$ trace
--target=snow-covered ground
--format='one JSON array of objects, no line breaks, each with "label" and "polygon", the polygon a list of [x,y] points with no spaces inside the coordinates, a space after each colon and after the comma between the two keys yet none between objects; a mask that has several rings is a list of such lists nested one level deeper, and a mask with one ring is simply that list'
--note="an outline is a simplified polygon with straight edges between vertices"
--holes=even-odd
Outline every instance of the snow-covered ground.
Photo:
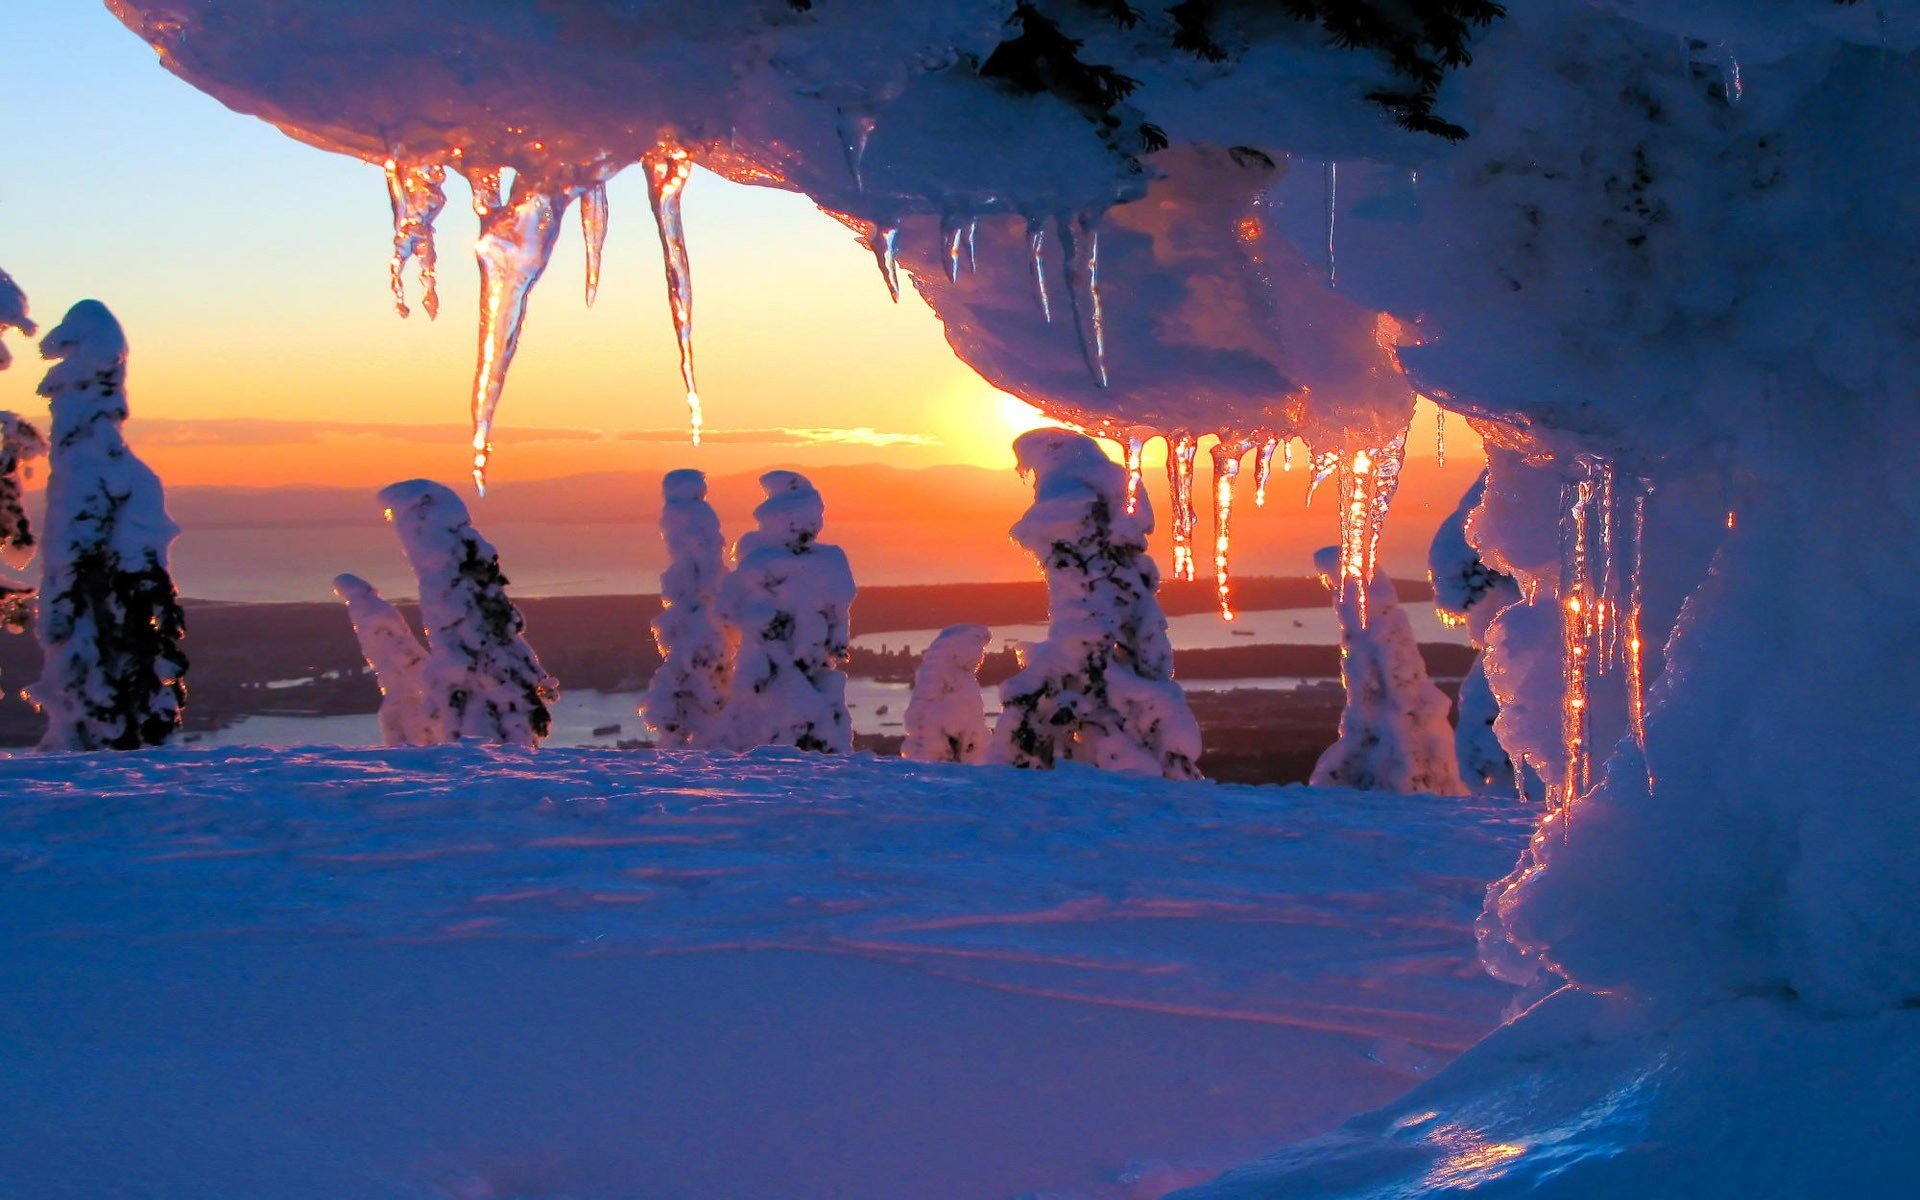
[{"label": "snow-covered ground", "polygon": [[233,750],[0,759],[0,1130],[0,1194],[10,1197],[326,1200],[688,1199],[973,1200],[1026,1196],[1144,1200],[1385,1103],[1488,1030],[1513,994],[1476,965],[1470,932],[1485,886],[1513,861],[1530,821],[1512,802],[1166,783],[1069,768],[1046,774],[762,751],[743,756],[453,747],[400,750]]}]

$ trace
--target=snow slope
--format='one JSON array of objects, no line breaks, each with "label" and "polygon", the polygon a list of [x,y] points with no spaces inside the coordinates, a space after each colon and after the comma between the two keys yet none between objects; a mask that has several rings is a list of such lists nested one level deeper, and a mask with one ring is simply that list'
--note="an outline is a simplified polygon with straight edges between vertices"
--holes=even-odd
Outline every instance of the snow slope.
[{"label": "snow slope", "polygon": [[761,750],[743,757],[461,747],[379,750],[185,751],[0,761],[0,959],[9,964],[0,1017],[0,1193],[11,1197],[476,1200],[480,1198],[813,1198],[1153,1197],[1383,1101],[1489,1029],[1511,993],[1474,963],[1471,927],[1484,884],[1514,857],[1527,817],[1511,803],[1123,780],[1070,765],[1047,775]]}]

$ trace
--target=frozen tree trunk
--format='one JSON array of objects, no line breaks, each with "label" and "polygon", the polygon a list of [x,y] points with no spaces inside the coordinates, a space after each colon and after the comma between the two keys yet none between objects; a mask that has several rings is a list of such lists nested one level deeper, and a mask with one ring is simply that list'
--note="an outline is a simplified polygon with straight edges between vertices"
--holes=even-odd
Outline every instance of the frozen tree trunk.
[{"label": "frozen tree trunk", "polygon": [[403,615],[366,581],[352,574],[342,574],[334,580],[334,592],[346,603],[363,656],[375,675],[383,697],[378,713],[383,746],[417,746],[434,744],[442,740],[427,712],[424,675],[429,654],[408,625]]},{"label": "frozen tree trunk", "polygon": [[905,712],[905,736],[901,756],[918,761],[977,764],[986,761],[989,732],[977,676],[991,635],[987,626],[959,625],[945,629],[930,643],[916,671],[911,698]]},{"label": "frozen tree trunk", "polygon": [[737,547],[735,569],[720,586],[717,612],[738,647],[728,707],[731,745],[741,750],[763,745],[784,745],[817,752],[846,753],[852,746],[851,721],[845,705],[845,663],[850,651],[848,616],[856,589],[844,552],[817,540],[823,521],[823,500],[806,478],[789,471],[773,471],[760,478],[767,498],[754,512],[758,528],[742,537]]},{"label": "frozen tree trunk", "polygon": [[[1446,696],[1430,681],[1414,634],[1391,581],[1377,574],[1368,593],[1368,617],[1362,626],[1357,588],[1348,587],[1337,602],[1342,641],[1342,676],[1347,696],[1337,741],[1320,756],[1309,780],[1312,785],[1405,793],[1468,794],[1458,770]],[[1316,554],[1316,566],[1330,588],[1340,577],[1339,550],[1330,546]]]},{"label": "frozen tree trunk", "polygon": [[22,632],[28,625],[35,587],[10,572],[22,570],[32,561],[37,543],[24,503],[24,483],[33,460],[46,456],[48,444],[37,428],[13,413],[0,411],[0,632]]},{"label": "frozen tree trunk", "polygon": [[391,485],[378,493],[419,581],[422,622],[428,632],[428,655],[423,674],[425,718],[435,742],[467,738],[532,748],[548,735],[557,688],[522,635],[525,620],[506,595],[507,578],[501,573],[497,551],[473,528],[465,505],[450,489],[427,480],[412,480]]},{"label": "frozen tree trunk", "polygon": [[1484,470],[1464,495],[1456,511],[1440,524],[1430,545],[1429,566],[1438,614],[1451,625],[1464,626],[1479,652],[1460,686],[1455,719],[1456,758],[1461,776],[1470,788],[1486,791],[1511,791],[1515,783],[1513,765],[1494,728],[1500,710],[1486,676],[1485,647],[1491,621],[1502,609],[1521,600],[1516,580],[1486,564],[1468,537],[1468,521],[1484,495],[1488,478]]},{"label": "frozen tree trunk", "polygon": [[123,750],[164,744],[179,727],[185,698],[184,617],[168,567],[168,551],[179,530],[167,515],[160,479],[128,449],[121,428],[129,413],[123,387],[128,345],[116,318],[97,301],[81,301],[42,342],[42,356],[58,360],[39,387],[51,404],[52,428],[44,560],[35,628],[44,653],[43,675],[30,692],[49,720],[40,748],[51,751]]},{"label": "frozen tree trunk", "polygon": [[663,610],[650,625],[662,662],[650,681],[640,714],[662,746],[717,747],[728,742],[725,709],[732,676],[732,646],[717,614],[717,596],[728,571],[719,517],[708,502],[705,474],[696,470],[676,470],[664,476],[660,527],[670,560],[661,580]]},{"label": "frozen tree trunk", "polygon": [[1143,495],[1133,515],[1126,512],[1126,474],[1090,439],[1070,431],[1045,429],[1023,434],[1014,444],[1017,463],[1035,482],[1035,502],[1011,533],[1041,564],[1048,584],[1050,623],[1046,640],[1022,647],[1022,670],[1000,686],[1002,712],[994,726],[990,760],[1028,768],[1049,768],[1062,759],[1179,779],[1197,779],[1201,742],[1199,729],[1173,676],[1173,658],[1164,616],[1157,604],[1158,570],[1145,552],[1153,515]]}]

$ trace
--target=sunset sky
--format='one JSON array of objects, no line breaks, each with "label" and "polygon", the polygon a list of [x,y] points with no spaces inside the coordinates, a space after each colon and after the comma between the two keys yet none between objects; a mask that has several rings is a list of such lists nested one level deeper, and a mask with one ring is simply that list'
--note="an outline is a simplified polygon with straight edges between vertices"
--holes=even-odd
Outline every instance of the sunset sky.
[{"label": "sunset sky", "polygon": [[[465,479],[467,394],[474,350],[475,273],[468,250],[474,228],[463,183],[454,182],[441,226],[443,312],[437,322],[393,315],[385,270],[391,235],[384,181],[375,167],[303,146],[262,122],[236,115],[161,69],[152,51],[93,0],[15,6],[6,18],[9,43],[40,48],[0,76],[6,143],[0,178],[0,262],[30,294],[37,319],[48,324],[83,296],[106,300],[130,332],[131,441],[173,487],[318,483],[372,488],[406,476]],[[695,451],[684,439],[685,412],[658,251],[640,176],[631,171],[612,182],[612,226],[598,305],[584,308],[581,238],[570,228],[530,305],[531,316],[501,414],[491,479],[499,485],[585,473],[699,466],[717,474],[866,463],[1011,467],[1010,438],[1040,421],[1025,405],[990,388],[950,353],[938,322],[909,290],[896,307],[854,236],[798,195],[734,185],[698,172],[686,193],[686,218],[695,274],[697,348],[709,443]],[[1428,494],[1408,508],[1445,511],[1478,452],[1463,422],[1453,422],[1449,477],[1419,486],[1420,462],[1409,467],[1409,486]],[[33,391],[41,372],[30,352],[0,378],[0,408],[45,411]],[[1431,469],[1431,433],[1415,433],[1413,453]],[[914,503],[910,494],[842,499],[845,503]],[[1001,544],[1012,510],[982,534]]]}]

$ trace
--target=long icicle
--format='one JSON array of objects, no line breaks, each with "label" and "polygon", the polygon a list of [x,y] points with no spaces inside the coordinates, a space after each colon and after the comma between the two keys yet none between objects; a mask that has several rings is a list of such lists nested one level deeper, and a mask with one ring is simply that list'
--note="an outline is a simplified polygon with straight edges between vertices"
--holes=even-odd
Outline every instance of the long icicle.
[{"label": "long icicle", "polygon": [[1084,358],[1097,386],[1104,388],[1109,385],[1106,357],[1105,333],[1098,270],[1098,216],[1081,212],[1070,217],[1063,215],[1057,221],[1069,298]]},{"label": "long icicle", "polygon": [[1342,600],[1351,588],[1362,628],[1370,623],[1369,593],[1378,567],[1378,546],[1399,481],[1404,458],[1406,434],[1405,430],[1386,446],[1358,451],[1338,465],[1341,503],[1340,522],[1341,539],[1340,550],[1342,585],[1338,598]]},{"label": "long icicle", "polygon": [[1036,289],[1038,301],[1045,321],[1050,324],[1052,319],[1051,305],[1046,282],[1044,257],[1046,231],[1043,218],[1029,218],[1027,222],[1027,237],[1032,274]]},{"label": "long icicle", "polygon": [[871,135],[878,123],[872,114],[857,110],[841,109],[838,114],[838,131],[841,138],[847,164],[857,190],[864,191],[863,161]]},{"label": "long icicle", "polygon": [[1231,600],[1231,525],[1236,486],[1241,467],[1241,460],[1251,447],[1251,443],[1234,435],[1223,434],[1211,450],[1214,488],[1214,568],[1217,595],[1222,619],[1232,621],[1235,617]]},{"label": "long icicle", "polygon": [[692,325],[693,303],[691,272],[682,218],[681,198],[693,166],[692,156],[678,144],[662,143],[641,159],[661,246],[671,315],[679,351],[681,371],[686,392],[692,445],[700,445],[703,416],[696,380]]},{"label": "long icicle", "polygon": [[544,190],[533,187],[524,175],[516,178],[510,201],[498,202],[498,173],[493,172],[491,191],[486,173],[475,186],[476,206],[489,194],[496,202],[483,216],[475,250],[480,273],[479,351],[471,402],[473,429],[473,476],[477,489],[484,496],[486,471],[492,450],[491,430],[524,324],[528,296],[550,262],[566,207],[579,189]]},{"label": "long icicle", "polygon": [[945,270],[950,283],[957,283],[959,277],[962,242],[965,235],[965,223],[955,213],[948,213],[942,216],[941,237],[945,263]]},{"label": "long icicle", "polygon": [[595,304],[600,283],[601,270],[610,212],[606,187],[604,183],[594,185],[583,194],[580,204],[580,217],[585,250],[585,303],[589,308]]},{"label": "long icicle", "polygon": [[876,262],[893,302],[898,305],[900,294],[900,284],[897,260],[897,248],[898,228],[892,225],[876,225],[868,240],[869,247],[875,255]]},{"label": "long icicle", "polygon": [[1447,418],[1446,409],[1436,406],[1436,451],[1437,467],[1444,468],[1446,464],[1446,430]]},{"label": "long icicle", "polygon": [[1337,225],[1337,180],[1338,162],[1328,161],[1325,170],[1325,206],[1327,276],[1330,287],[1337,287],[1336,229]]},{"label": "long icicle", "polygon": [[1182,429],[1169,436],[1167,466],[1172,513],[1171,520],[1174,554],[1173,577],[1192,582],[1196,576],[1191,544],[1193,531],[1196,523],[1193,500],[1194,467],[1198,448],[1197,437]]},{"label": "long icicle", "polygon": [[1143,427],[1135,427],[1127,432],[1124,442],[1127,476],[1126,511],[1129,515],[1137,513],[1142,484],[1142,468],[1145,445],[1153,436],[1157,436],[1153,430]]},{"label": "long icicle", "polygon": [[[1652,489],[1650,482],[1643,478],[1635,478],[1630,485],[1630,509],[1628,516],[1626,563],[1628,596],[1623,631],[1625,658],[1629,729],[1644,759],[1646,750],[1646,729],[1643,624],[1643,602],[1644,541],[1648,500]],[[1648,771],[1649,790],[1653,785],[1650,765]]]},{"label": "long icicle", "polygon": [[[1310,507],[1319,488],[1328,479],[1334,476],[1341,466],[1341,457],[1336,451],[1312,453],[1309,460],[1309,481],[1305,499],[1306,506]],[[1285,469],[1291,470],[1290,442],[1286,454]]]},{"label": "long icicle", "polygon": [[1589,782],[1590,728],[1590,682],[1594,599],[1589,590],[1589,518],[1593,492],[1587,461],[1578,460],[1578,475],[1562,484],[1560,604],[1562,609],[1563,638],[1562,765],[1558,799],[1563,809],[1584,792]]},{"label": "long icicle", "polygon": [[390,282],[397,314],[403,318],[410,316],[402,271],[409,260],[418,259],[423,308],[431,319],[437,317],[439,305],[437,287],[437,251],[433,224],[445,206],[445,167],[439,164],[403,163],[397,156],[388,158],[384,165],[393,219],[393,246],[390,258]]},{"label": "long icicle", "polygon": [[1257,447],[1255,471],[1255,480],[1256,484],[1255,499],[1256,507],[1264,507],[1274,454],[1279,447],[1281,439],[1269,437]]}]

